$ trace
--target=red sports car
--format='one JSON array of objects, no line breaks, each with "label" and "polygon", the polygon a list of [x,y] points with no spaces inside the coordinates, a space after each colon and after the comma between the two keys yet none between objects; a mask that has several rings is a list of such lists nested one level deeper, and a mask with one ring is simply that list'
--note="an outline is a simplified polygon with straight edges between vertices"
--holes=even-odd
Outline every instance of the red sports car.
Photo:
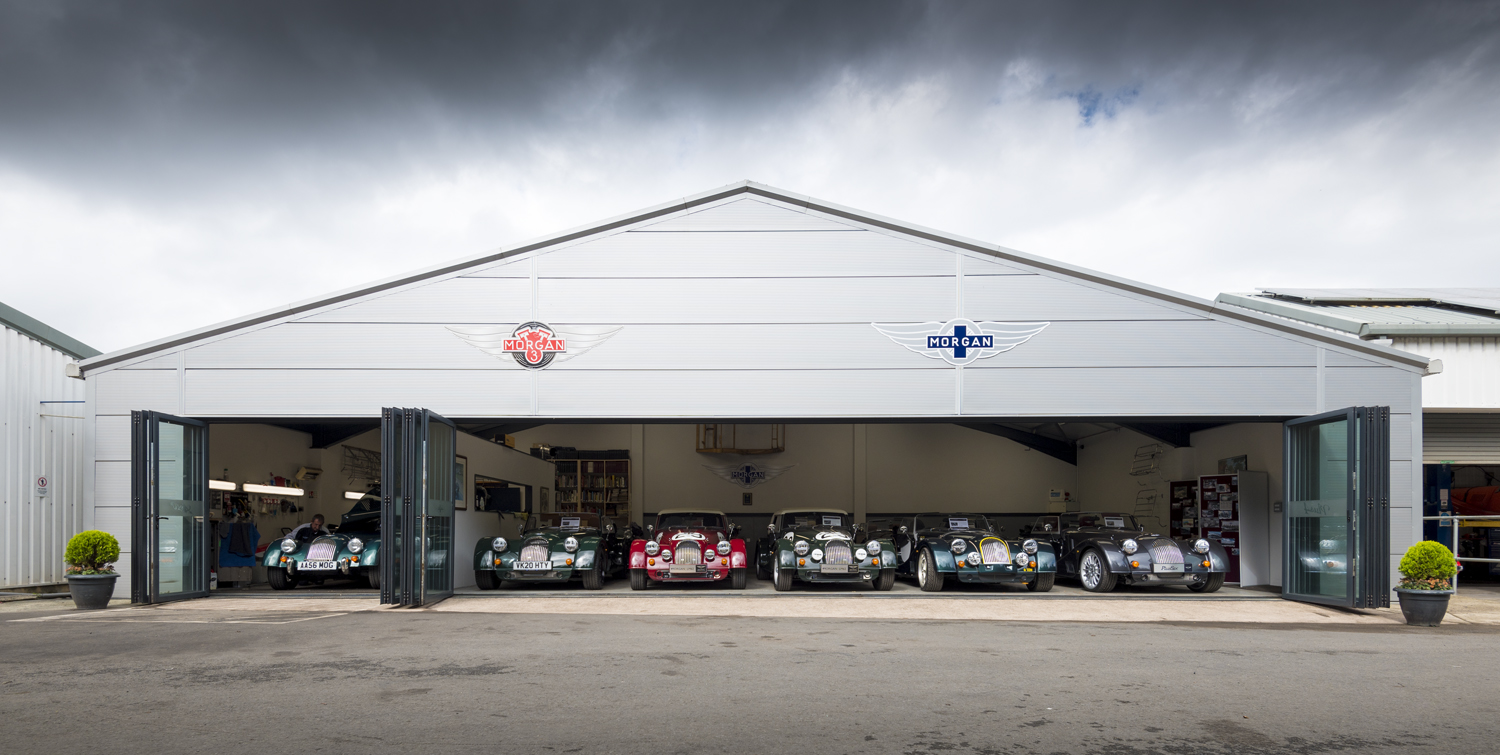
[{"label": "red sports car", "polygon": [[674,582],[692,581],[711,582],[729,579],[732,589],[744,589],[746,585],[748,560],[744,541],[736,537],[739,527],[730,523],[723,512],[692,509],[672,509],[659,512],[654,525],[647,525],[647,538],[635,540],[632,544],[629,560],[630,585],[635,590],[647,589],[651,581]]}]

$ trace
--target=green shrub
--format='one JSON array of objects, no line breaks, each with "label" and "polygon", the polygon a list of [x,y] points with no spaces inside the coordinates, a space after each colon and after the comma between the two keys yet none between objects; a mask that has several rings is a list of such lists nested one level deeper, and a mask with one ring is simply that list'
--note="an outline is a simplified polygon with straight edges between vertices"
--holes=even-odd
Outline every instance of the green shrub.
[{"label": "green shrub", "polygon": [[1445,545],[1434,541],[1421,541],[1411,546],[1403,557],[1398,568],[1403,577],[1400,588],[1415,590],[1451,590],[1451,580],[1456,574],[1454,555]]},{"label": "green shrub", "polygon": [[113,573],[113,568],[109,565],[120,557],[120,548],[117,539],[109,533],[97,530],[89,530],[78,533],[68,543],[65,552],[66,574],[102,574]]}]

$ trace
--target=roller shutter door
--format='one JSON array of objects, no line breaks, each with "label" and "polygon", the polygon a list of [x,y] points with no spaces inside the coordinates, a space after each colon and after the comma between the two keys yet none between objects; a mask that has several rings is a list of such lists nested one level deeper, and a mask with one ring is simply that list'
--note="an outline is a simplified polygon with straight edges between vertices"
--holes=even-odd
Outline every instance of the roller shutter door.
[{"label": "roller shutter door", "polygon": [[1500,413],[1473,414],[1425,413],[1423,417],[1423,455],[1425,463],[1438,463],[1445,462],[1500,465]]}]

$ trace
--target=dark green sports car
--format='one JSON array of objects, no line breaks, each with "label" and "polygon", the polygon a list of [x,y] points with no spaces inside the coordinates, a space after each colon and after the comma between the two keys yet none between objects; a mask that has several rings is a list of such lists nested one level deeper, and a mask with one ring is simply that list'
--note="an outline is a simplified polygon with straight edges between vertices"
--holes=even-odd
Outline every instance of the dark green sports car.
[{"label": "dark green sports car", "polygon": [[519,537],[512,540],[503,537],[483,538],[476,544],[474,558],[476,583],[481,590],[491,590],[523,582],[543,582],[564,583],[576,578],[589,590],[602,589],[605,580],[624,573],[631,539],[617,536],[616,525],[598,513],[580,513],[547,513],[530,515]]},{"label": "dark green sports car", "polygon": [[331,534],[320,535],[308,529],[281,539],[266,549],[263,563],[267,568],[267,580],[274,590],[289,590],[304,582],[320,583],[327,579],[352,579],[378,589],[380,584],[379,552],[380,548],[380,496],[378,490],[365,495],[350,511],[345,513]]},{"label": "dark green sports car", "polygon": [[891,540],[871,537],[863,525],[854,525],[848,512],[836,510],[784,510],[773,515],[768,534],[759,541],[757,548],[757,569],[761,577],[772,579],[776,591],[790,590],[794,580],[823,583],[870,584],[878,590],[890,590],[894,584],[896,563],[895,551]]}]

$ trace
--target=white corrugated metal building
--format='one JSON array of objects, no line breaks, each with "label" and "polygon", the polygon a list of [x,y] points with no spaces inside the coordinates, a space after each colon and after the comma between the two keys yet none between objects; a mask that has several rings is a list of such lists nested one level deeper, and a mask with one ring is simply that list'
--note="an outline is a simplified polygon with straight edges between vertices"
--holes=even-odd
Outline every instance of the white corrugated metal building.
[{"label": "white corrugated metal building", "polygon": [[85,450],[84,385],[66,376],[65,367],[71,362],[98,355],[99,352],[10,307],[0,303],[0,414],[0,532],[0,589],[44,586],[63,582],[63,552],[66,541],[92,519],[84,484]]},{"label": "white corrugated metal building", "polygon": [[1248,294],[1221,294],[1218,302],[1305,322],[1359,339],[1378,342],[1441,362],[1441,372],[1422,381],[1423,459],[1427,464],[1500,465],[1500,288],[1443,288],[1305,289],[1271,288]]},{"label": "white corrugated metal building", "polygon": [[[729,491],[694,462],[692,422],[793,423],[787,454],[801,439],[799,468],[763,485],[743,513],[763,514],[783,501],[817,500],[864,517],[960,505],[1016,514],[1039,510],[1050,489],[1093,490],[1090,506],[1129,507],[1140,483],[1128,475],[1130,447],[1153,441],[1175,446],[1181,475],[1204,474],[1220,458],[1246,455],[1271,480],[1272,498],[1246,514],[1247,583],[1282,585],[1283,422],[1353,407],[1389,407],[1388,494],[1380,529],[1390,534],[1387,554],[1368,554],[1387,571],[1421,529],[1411,512],[1419,503],[1422,385],[1429,359],[1382,345],[745,182],[542,239],[85,360],[75,370],[86,381],[93,522],[129,540],[133,528],[131,471],[142,463],[132,441],[132,412],[151,410],[205,422],[215,439],[245,433],[247,426],[300,434],[295,452],[306,455],[377,427],[383,407],[420,406],[447,416],[476,439],[495,431],[532,433],[540,439],[606,437],[631,454],[631,519],[657,509],[699,503]],[[537,326],[568,335],[570,346],[529,365],[503,342]],[[210,475],[244,479],[250,449],[208,449]],[[969,354],[943,338],[993,333],[997,345]],[[1093,427],[1110,435],[1086,440],[1070,427]]]}]

